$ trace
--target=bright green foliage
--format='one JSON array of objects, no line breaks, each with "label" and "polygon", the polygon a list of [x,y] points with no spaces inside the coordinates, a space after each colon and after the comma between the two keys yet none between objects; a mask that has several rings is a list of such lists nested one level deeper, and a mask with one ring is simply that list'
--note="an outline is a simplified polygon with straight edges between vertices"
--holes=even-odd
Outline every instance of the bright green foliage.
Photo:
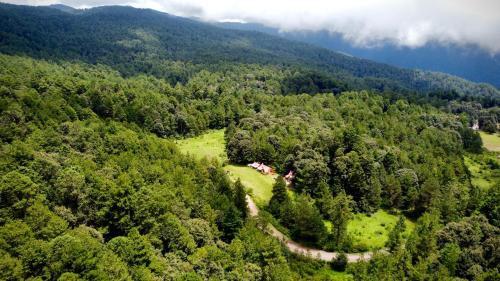
[{"label": "bright green foliage", "polygon": [[324,239],[326,233],[326,229],[323,223],[321,215],[311,199],[306,195],[299,195],[293,205],[293,213],[289,216],[291,214],[284,213],[284,217],[287,214],[288,218],[282,218],[285,222],[285,223],[291,230],[292,237],[310,243],[316,243]]},{"label": "bright green foliage", "polygon": [[440,230],[436,232],[437,223],[432,221],[436,218],[435,214],[426,214],[417,221],[416,229],[405,248],[398,249],[391,255],[378,255],[368,263],[362,263],[350,266],[348,270],[356,280],[402,280],[407,279],[412,280],[416,279],[445,280],[456,277],[468,280],[495,280],[498,276],[498,270],[492,263],[496,263],[497,259],[492,256],[490,250],[494,248],[493,244],[498,243],[498,239],[493,237],[498,234],[498,229],[489,224],[483,216],[467,217],[457,222],[450,222]]},{"label": "bright green foliage", "polygon": [[351,197],[347,196],[345,192],[341,192],[332,200],[331,204],[328,209],[328,215],[331,220],[332,224],[332,235],[334,244],[337,249],[341,249],[346,242],[348,233],[347,230],[349,220],[352,218],[351,207],[352,201]]},{"label": "bright green foliage", "polygon": [[40,239],[44,239],[45,240],[54,238],[64,233],[68,227],[68,222],[62,218],[50,211],[48,207],[41,202],[37,201],[32,206],[28,208],[24,221],[35,231],[35,236]]},{"label": "bright green foliage", "polygon": [[297,175],[295,181],[295,185],[299,190],[309,194],[313,196],[317,196],[318,191],[320,183],[328,177],[330,172],[327,166],[327,164],[322,155],[315,151],[311,149],[302,152],[298,154],[296,159],[294,163],[294,167],[296,170]]},{"label": "bright green foliage", "polygon": [[402,216],[400,216],[398,221],[394,228],[390,231],[388,236],[388,240],[386,244],[386,245],[392,253],[393,252],[399,248],[402,244],[402,237],[401,237],[404,232],[406,228],[405,222],[405,218]]},{"label": "bright green foliage", "polygon": [[103,240],[99,233],[94,229],[82,226],[71,231],[50,241],[49,247],[48,260],[46,261],[47,269],[53,277],[51,278],[57,278],[65,272],[70,271],[77,272],[82,278],[87,279],[99,278],[108,279],[115,278],[119,280],[130,280],[129,274],[126,265],[115,254],[103,246]]},{"label": "bright green foliage", "polygon": [[267,204],[272,196],[272,187],[276,177],[270,174],[265,175],[250,167],[237,165],[224,165],[224,170],[228,172],[229,176],[232,180],[240,179],[245,188],[249,189],[251,193],[252,193],[258,204]]},{"label": "bright green foliage", "polygon": [[237,209],[242,213],[243,218],[246,218],[248,215],[248,208],[246,198],[246,193],[243,185],[239,179],[234,183],[234,204]]},{"label": "bright green foliage", "polygon": [[[361,251],[379,249],[383,248],[388,241],[390,230],[394,228],[398,222],[398,216],[390,214],[383,210],[379,210],[372,214],[368,215],[360,213],[354,214],[352,220],[349,221],[348,226],[348,235],[352,238],[353,248]],[[401,235],[406,238],[410,235],[414,228],[414,223],[406,218],[405,223],[405,232]]]},{"label": "bright green foliage", "polygon": [[179,250],[188,253],[192,253],[196,246],[194,239],[190,234],[188,230],[183,226],[178,218],[172,214],[166,214],[159,219],[158,237],[162,240],[164,247],[165,252],[175,251]]},{"label": "bright green foliage", "polygon": [[408,250],[412,255],[414,259],[424,259],[432,253],[436,251],[437,247],[436,234],[438,230],[439,224],[439,215],[432,213],[425,213],[417,222],[415,230],[409,238],[407,245]]},{"label": "bright green foliage", "polygon": [[144,236],[140,235],[137,229],[132,229],[129,233],[127,237],[119,236],[114,238],[108,242],[108,247],[115,253],[125,262],[130,266],[144,266],[146,267],[150,265],[152,261],[155,254],[154,249],[150,242]]},{"label": "bright green foliage", "polygon": [[471,183],[476,186],[483,190],[487,190],[496,185],[500,184],[500,161],[495,153],[488,152],[484,152],[480,154],[468,154],[464,155],[464,162],[468,169],[470,173],[471,177]]},{"label": "bright green foliage", "polygon": [[38,187],[29,177],[16,171],[12,171],[2,176],[0,184],[0,196],[1,200],[0,207],[0,211],[2,215],[2,220],[8,217],[18,218],[23,217],[28,207],[34,202],[34,198],[36,195]]},{"label": "bright green foliage", "polygon": [[224,130],[215,130],[203,134],[199,136],[181,140],[177,141],[180,150],[184,153],[192,155],[200,159],[204,157],[211,158],[216,158],[223,163],[227,158],[225,151],[224,142]]},{"label": "bright green foliage", "polygon": [[[15,119],[17,130],[1,130],[0,195],[0,250],[3,279],[19,279],[40,278],[54,280],[153,280],[167,276],[171,280],[211,276],[210,270],[202,274],[201,269],[189,262],[189,257],[205,247],[214,247],[221,252],[237,235],[245,222],[241,212],[235,205],[232,184],[219,164],[210,162],[201,163],[180,153],[175,144],[149,132],[164,135],[155,126],[149,127],[147,114],[157,114],[151,106],[174,99],[172,88],[163,82],[143,77],[126,80],[104,68],[68,64],[63,66],[2,55],[0,59],[2,85],[7,91],[1,96],[3,121],[11,114],[3,109],[12,108],[20,117]],[[233,271],[249,275],[263,269],[265,265],[257,262],[252,268],[245,268],[247,256],[238,256],[223,262],[222,279],[229,279]],[[175,127],[172,132],[188,134],[185,127]],[[172,96],[166,96],[163,87],[172,90]],[[238,189],[236,194],[241,198],[244,190]],[[284,262],[281,250],[278,257]]]},{"label": "bright green foliage", "polygon": [[443,265],[446,267],[451,274],[455,274],[457,266],[458,261],[461,253],[461,249],[460,248],[457,244],[453,243],[446,243],[440,252]]},{"label": "bright green foliage", "polygon": [[14,258],[7,253],[0,253],[0,279],[5,280],[23,280],[23,267],[22,263],[18,259]]},{"label": "bright green foliage", "polygon": [[268,209],[270,213],[277,217],[281,217],[281,211],[284,206],[288,204],[290,204],[290,199],[288,195],[287,190],[286,184],[283,178],[281,177],[277,177],[275,182],[272,188],[272,194],[273,194],[270,200],[268,205]]},{"label": "bright green foliage", "polygon": [[495,227],[500,227],[500,184],[496,184],[496,185],[487,191],[484,196],[484,200],[481,204],[480,209],[483,214],[488,218],[491,224],[497,226]]},{"label": "bright green foliage", "polygon": [[293,239],[300,241],[304,243],[320,247],[327,235],[327,231],[321,215],[313,200],[310,196],[303,194],[298,195],[293,199],[288,196],[284,182],[281,178],[276,179],[284,183],[276,182],[273,190],[274,194],[267,208],[277,218],[279,223],[288,229]]},{"label": "bright green foliage", "polygon": [[[232,180],[235,181],[239,179],[245,188],[249,189],[258,203],[266,204],[270,199],[272,195],[271,190],[275,179],[275,175],[269,174],[263,174],[252,168],[242,165],[226,164],[224,169],[229,175]],[[205,157],[210,158],[216,158],[223,162],[227,159],[225,151],[224,138],[228,136],[224,134],[224,130],[214,130],[196,137],[192,137],[176,141],[180,149],[183,153],[194,155],[196,158],[201,159]]]},{"label": "bright green foliage", "polygon": [[[262,111],[241,120],[226,146],[230,161],[242,162],[264,161],[283,174],[293,169],[296,173],[294,188],[317,199],[324,194],[323,187],[326,183],[331,194],[336,194],[343,190],[354,199],[353,211],[373,212],[381,208],[400,208],[417,216],[428,210],[434,200],[438,200],[441,188],[448,185],[468,185],[466,168],[462,160],[463,144],[458,131],[464,126],[453,117],[428,107],[422,107],[399,100],[395,102],[363,92],[352,92],[339,95],[291,96],[267,96],[262,98]],[[255,147],[262,147],[263,142],[273,147],[273,153],[265,155],[256,152]],[[275,155],[269,160],[268,155]]]}]

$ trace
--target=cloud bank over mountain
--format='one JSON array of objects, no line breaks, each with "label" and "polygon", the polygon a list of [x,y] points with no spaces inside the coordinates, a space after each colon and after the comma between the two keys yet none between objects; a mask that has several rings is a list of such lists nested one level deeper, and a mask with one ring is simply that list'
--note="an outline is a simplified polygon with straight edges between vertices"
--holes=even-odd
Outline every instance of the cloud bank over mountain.
[{"label": "cloud bank over mountain", "polygon": [[143,8],[150,8],[182,16],[197,17],[207,21],[238,21],[255,22],[279,28],[284,31],[313,31],[324,30],[340,33],[348,40],[357,46],[373,47],[389,43],[409,47],[420,47],[429,42],[447,43],[462,45],[475,44],[495,55],[500,53],[500,1],[496,0],[374,0],[349,1],[335,0],[310,0],[306,1],[280,0],[254,0],[250,1],[234,0],[61,0],[57,1],[45,0],[40,1],[30,0],[13,0],[8,2],[18,4],[43,5],[61,3],[80,8],[107,5],[127,5]]}]

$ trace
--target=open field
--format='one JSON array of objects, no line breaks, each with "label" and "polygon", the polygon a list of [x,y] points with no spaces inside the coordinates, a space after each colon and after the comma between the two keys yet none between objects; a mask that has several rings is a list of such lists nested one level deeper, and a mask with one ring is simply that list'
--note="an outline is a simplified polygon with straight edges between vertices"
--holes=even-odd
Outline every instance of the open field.
[{"label": "open field", "polygon": [[223,163],[227,158],[224,143],[224,130],[214,130],[199,136],[191,138],[176,141],[180,150],[184,153],[189,154],[197,158],[201,158],[205,157],[210,158],[216,158]]},{"label": "open field", "polygon": [[229,173],[231,179],[235,180],[239,178],[244,186],[250,190],[257,203],[260,205],[262,204],[267,205],[272,195],[272,187],[275,181],[276,175],[265,175],[250,167],[245,166],[233,165],[227,165],[223,168]]},{"label": "open field", "polygon": [[500,136],[498,133],[494,134],[484,133],[486,132],[480,132],[481,137],[483,142],[483,146],[488,150],[491,151],[500,152]]},{"label": "open field", "polygon": [[[348,224],[348,232],[353,239],[353,243],[354,247],[363,250],[373,250],[383,248],[388,238],[389,231],[395,226],[398,220],[398,216],[390,214],[382,210],[380,210],[370,216],[363,214],[355,214],[353,219]],[[414,228],[414,223],[406,219],[406,226],[405,235],[409,235]]]},{"label": "open field", "polygon": [[[353,248],[364,251],[371,250],[375,250],[383,248],[388,238],[388,235],[390,231],[396,224],[398,220],[398,216],[390,214],[383,210],[380,210],[369,216],[365,214],[355,214],[353,219],[348,224],[348,232],[353,240]],[[408,236],[414,228],[414,223],[407,219],[406,222],[406,229],[404,235]],[[332,224],[328,221],[324,221],[328,231],[331,231]]]},{"label": "open field", "polygon": [[[199,159],[204,157],[211,158],[216,158],[223,162],[227,160],[224,143],[224,130],[214,130],[200,136],[176,141],[180,150],[184,153],[192,155]],[[244,186],[253,194],[255,199],[259,205],[266,204],[270,199],[272,195],[271,191],[276,175],[264,175],[252,168],[245,166],[229,164],[223,167],[228,173],[231,179],[234,180],[240,178]]]},{"label": "open field", "polygon": [[325,268],[319,270],[314,276],[313,280],[323,280],[342,281],[350,281],[354,280],[352,275],[345,272],[338,272],[325,267]]}]

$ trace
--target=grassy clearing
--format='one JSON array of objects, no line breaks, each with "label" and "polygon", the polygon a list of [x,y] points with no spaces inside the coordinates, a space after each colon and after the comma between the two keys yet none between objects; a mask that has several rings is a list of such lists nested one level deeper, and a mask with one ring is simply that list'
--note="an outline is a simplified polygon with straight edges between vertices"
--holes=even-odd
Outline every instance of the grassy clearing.
[{"label": "grassy clearing", "polygon": [[488,150],[491,151],[500,152],[500,136],[498,133],[494,134],[484,133],[486,132],[480,132],[481,137],[483,142],[483,146]]},{"label": "grassy clearing", "polygon": [[181,152],[188,154],[200,159],[204,157],[211,158],[216,158],[220,161],[223,162],[227,160],[227,156],[225,151],[224,138],[224,130],[214,130],[205,134],[195,137],[176,141]]},{"label": "grassy clearing", "polygon": [[263,204],[267,205],[272,195],[272,187],[275,181],[276,175],[264,175],[254,169],[250,167],[244,166],[231,165],[227,165],[223,168],[229,173],[231,179],[235,180],[239,178],[244,186],[250,190],[257,203],[260,205]]},{"label": "grassy clearing", "polygon": [[[388,235],[390,231],[396,224],[398,220],[398,216],[390,214],[382,210],[380,210],[370,216],[363,214],[355,214],[353,219],[348,224],[348,232],[353,239],[353,247],[360,250],[373,250],[383,248],[388,238]],[[408,236],[414,228],[414,223],[406,219],[406,230],[404,235]]]},{"label": "grassy clearing", "polygon": [[[353,219],[348,224],[348,233],[353,239],[353,247],[361,251],[374,250],[383,248],[388,238],[388,235],[391,230],[396,224],[398,220],[398,216],[390,214],[383,210],[380,210],[369,216],[365,214],[355,214]],[[407,219],[406,222],[406,229],[404,235],[406,237],[414,230],[414,223]],[[328,221],[324,221],[326,227],[329,232],[331,232],[332,224]]]},{"label": "grassy clearing", "polygon": [[323,268],[323,269],[318,270],[314,275],[312,279],[315,280],[323,280],[342,281],[350,281],[354,280],[352,275],[345,272],[338,272],[327,268]]},{"label": "grassy clearing", "polygon": [[[211,158],[216,158],[223,163],[228,159],[225,151],[224,136],[224,130],[214,130],[200,136],[176,141],[181,152],[192,155],[197,158],[200,159],[204,157]],[[264,175],[252,168],[246,166],[234,165],[229,164],[224,167],[233,181],[240,178],[244,186],[251,191],[256,201],[259,205],[268,203],[272,195],[272,186],[274,183],[276,175]]]},{"label": "grassy clearing", "polygon": [[470,172],[471,176],[471,180],[472,184],[484,190],[488,189],[498,182],[500,181],[500,169],[498,168],[500,165],[500,160],[496,158],[496,154],[493,152],[484,152],[481,154],[466,154],[464,157],[464,162]]}]

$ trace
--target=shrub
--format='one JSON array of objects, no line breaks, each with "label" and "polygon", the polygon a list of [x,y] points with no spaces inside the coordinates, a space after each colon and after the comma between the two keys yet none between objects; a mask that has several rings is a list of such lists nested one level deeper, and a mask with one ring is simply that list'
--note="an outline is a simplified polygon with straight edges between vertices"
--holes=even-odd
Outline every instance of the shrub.
[{"label": "shrub", "polygon": [[344,271],[347,265],[348,261],[347,256],[343,253],[339,253],[337,257],[331,262],[331,268],[337,271]]}]

